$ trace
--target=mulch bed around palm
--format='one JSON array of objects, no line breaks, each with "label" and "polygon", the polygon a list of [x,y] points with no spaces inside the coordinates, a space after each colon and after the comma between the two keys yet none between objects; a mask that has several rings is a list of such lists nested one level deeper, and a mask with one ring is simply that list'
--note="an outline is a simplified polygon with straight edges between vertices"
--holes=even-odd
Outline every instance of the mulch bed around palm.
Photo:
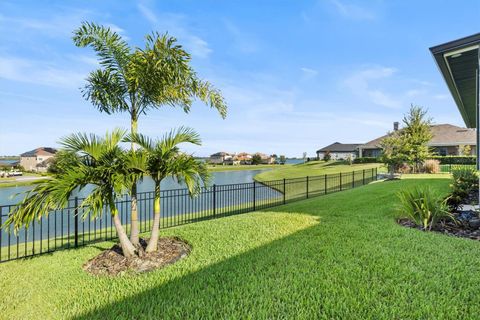
[{"label": "mulch bed around palm", "polygon": [[[83,268],[85,271],[94,275],[105,275],[116,276],[128,273],[141,273],[151,271],[173,263],[185,257],[190,253],[191,249],[189,245],[181,239],[173,237],[165,237],[158,240],[158,251],[150,253],[144,253],[137,257],[127,259],[122,255],[122,251],[119,245],[115,245],[110,249],[104,251],[84,264]],[[144,249],[146,248],[147,240],[141,239],[141,244]]]}]

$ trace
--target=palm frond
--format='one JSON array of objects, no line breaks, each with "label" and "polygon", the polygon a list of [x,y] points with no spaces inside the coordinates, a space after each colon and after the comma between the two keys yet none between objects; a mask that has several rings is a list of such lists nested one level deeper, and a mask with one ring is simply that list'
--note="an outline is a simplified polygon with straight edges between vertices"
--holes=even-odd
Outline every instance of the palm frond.
[{"label": "palm frond", "polygon": [[227,106],[225,101],[220,91],[220,90],[214,88],[212,84],[207,81],[200,80],[193,76],[191,84],[191,89],[194,93],[196,97],[206,104],[215,109],[219,112],[222,118],[226,118],[227,112]]},{"label": "palm frond", "polygon": [[138,145],[149,152],[153,151],[155,147],[155,141],[149,137],[140,133],[131,133],[126,135],[123,141],[126,142],[134,143]]},{"label": "palm frond", "polygon": [[159,142],[159,147],[165,152],[178,148],[178,145],[182,143],[189,143],[197,145],[201,145],[201,139],[198,133],[191,128],[185,127],[182,126],[176,129],[171,130],[169,133],[165,134]]},{"label": "palm frond", "polygon": [[119,34],[107,27],[93,23],[87,22],[83,22],[81,26],[74,31],[73,40],[78,47],[84,47],[89,46],[93,48],[98,55],[100,64],[107,69],[112,71],[116,71],[123,73],[129,61],[130,49],[127,43],[123,40]]},{"label": "palm frond", "polygon": [[65,208],[68,204],[68,199],[72,196],[73,192],[86,186],[88,183],[85,178],[85,172],[80,164],[79,165],[58,176],[44,180],[35,185],[33,189],[26,193],[24,199],[11,210],[7,219],[4,225],[13,225],[16,232],[23,225],[28,227],[31,222],[44,216],[48,216],[50,211]]},{"label": "palm frond", "polygon": [[129,110],[129,107],[127,103],[128,95],[128,88],[127,88],[118,74],[112,72],[108,69],[102,70],[101,68],[91,72],[87,79],[87,83],[82,90],[82,93],[85,99],[89,101],[99,110],[108,114]]},{"label": "palm frond", "polygon": [[201,190],[201,186],[208,184],[210,179],[210,175],[207,168],[205,164],[196,160],[190,155],[183,154],[175,159],[175,165],[173,166],[171,174],[177,181],[185,183],[189,192],[191,196],[197,195]]}]

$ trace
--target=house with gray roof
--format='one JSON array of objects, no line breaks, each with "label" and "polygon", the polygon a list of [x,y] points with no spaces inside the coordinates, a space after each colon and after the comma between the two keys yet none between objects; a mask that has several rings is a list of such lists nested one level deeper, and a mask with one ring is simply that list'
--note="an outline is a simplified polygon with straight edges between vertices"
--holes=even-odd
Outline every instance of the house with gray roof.
[{"label": "house with gray roof", "polygon": [[[476,129],[472,128],[466,128],[448,124],[439,124],[437,125],[431,125],[431,131],[433,136],[428,145],[431,149],[433,153],[444,156],[449,155],[461,155],[464,148],[464,146],[469,146],[471,155],[476,155]],[[383,140],[391,134],[391,133],[372,140],[358,147],[358,151],[359,157],[379,157],[382,152],[381,144]],[[399,130],[397,121],[394,125],[394,131]]]},{"label": "house with gray roof", "polygon": [[323,160],[326,153],[330,153],[331,160],[345,160],[349,158],[354,159],[358,156],[357,148],[362,144],[356,143],[350,143],[348,144],[337,142],[331,144],[316,151],[317,156],[317,160]]}]

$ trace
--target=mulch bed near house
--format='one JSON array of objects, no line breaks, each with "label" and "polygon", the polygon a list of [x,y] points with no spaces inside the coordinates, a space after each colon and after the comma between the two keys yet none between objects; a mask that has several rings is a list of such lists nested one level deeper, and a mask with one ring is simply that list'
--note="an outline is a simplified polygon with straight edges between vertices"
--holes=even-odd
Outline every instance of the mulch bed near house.
[{"label": "mulch bed near house", "polygon": [[[151,271],[172,264],[185,257],[190,253],[191,248],[187,243],[180,239],[175,237],[165,237],[158,240],[158,251],[151,253],[145,253],[137,257],[127,259],[122,255],[122,251],[120,246],[116,244],[110,249],[104,251],[84,264],[83,268],[85,271],[94,275],[101,275],[118,276],[127,273],[142,273]],[[141,239],[141,246],[145,249],[147,245],[147,240]]]},{"label": "mulch bed near house", "polygon": [[[467,238],[475,240],[480,240],[480,218],[479,213],[472,210],[466,210],[464,211],[458,211],[453,213],[454,219],[442,220],[432,227],[431,231],[437,232],[453,236]],[[397,220],[398,223],[404,227],[415,228],[423,231],[423,227],[416,224],[408,218],[402,218]]]}]

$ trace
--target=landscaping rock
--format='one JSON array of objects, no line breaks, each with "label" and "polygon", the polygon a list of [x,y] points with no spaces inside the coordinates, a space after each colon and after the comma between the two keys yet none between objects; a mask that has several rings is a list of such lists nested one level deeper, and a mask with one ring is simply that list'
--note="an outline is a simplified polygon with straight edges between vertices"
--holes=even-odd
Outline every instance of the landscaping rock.
[{"label": "landscaping rock", "polygon": [[468,222],[469,227],[473,229],[477,229],[480,228],[480,219],[476,218],[477,219],[473,219]]}]

